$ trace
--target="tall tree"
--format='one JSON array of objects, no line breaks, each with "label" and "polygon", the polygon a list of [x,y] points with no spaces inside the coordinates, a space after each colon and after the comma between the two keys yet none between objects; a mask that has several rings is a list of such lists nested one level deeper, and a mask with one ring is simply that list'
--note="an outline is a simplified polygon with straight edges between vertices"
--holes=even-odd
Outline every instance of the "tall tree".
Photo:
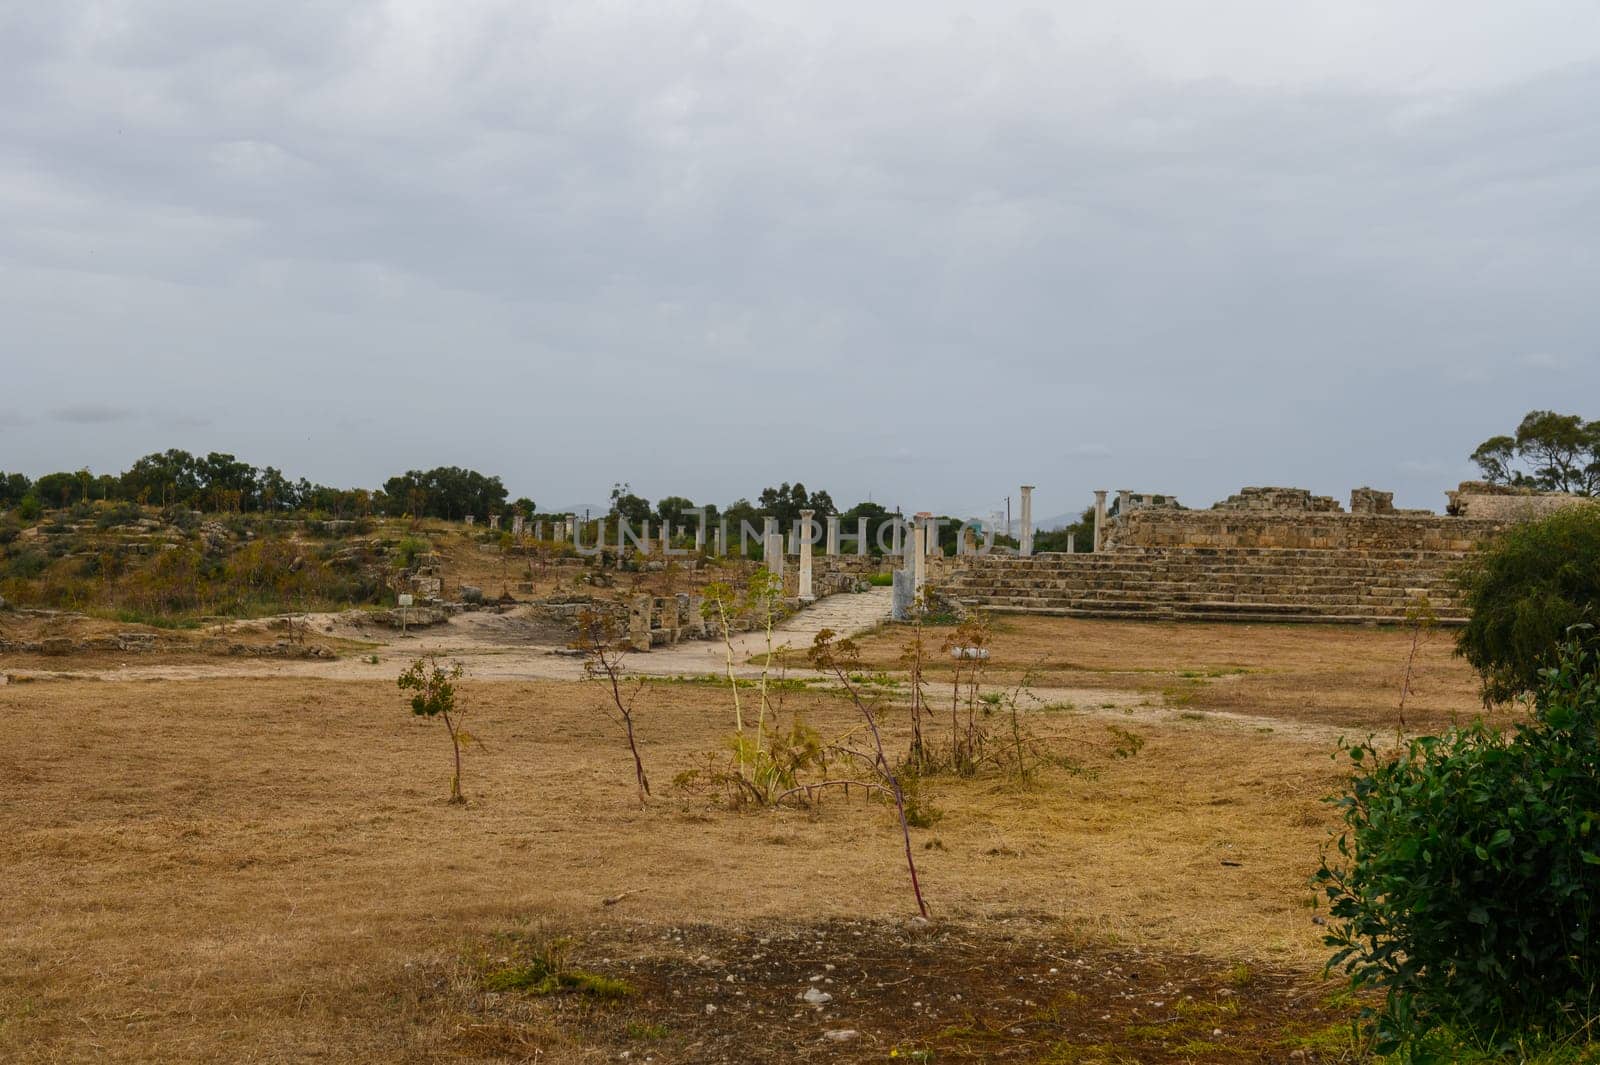
[{"label": "tall tree", "polygon": [[692,500],[681,496],[667,496],[658,501],[656,508],[656,514],[660,521],[674,528],[680,524],[691,529],[697,524],[698,518],[694,513],[695,505]]},{"label": "tall tree", "polygon": [[1518,426],[1514,436],[1497,435],[1483,442],[1470,456],[1490,483],[1515,485],[1587,495],[1600,494],[1600,421],[1585,422],[1581,416],[1558,414],[1552,411],[1536,410],[1528,413]]},{"label": "tall tree", "polygon": [[808,492],[802,482],[784,483],[777,487],[766,487],[759,496],[757,504],[763,515],[776,518],[781,526],[786,528],[799,519],[800,510],[813,509],[815,520],[820,520],[838,512],[829,494],[825,491]]},{"label": "tall tree", "polygon": [[625,519],[633,529],[639,529],[652,518],[652,509],[647,499],[634,493],[629,482],[618,482],[613,485],[610,495],[611,506],[609,516],[614,519],[618,518]]}]

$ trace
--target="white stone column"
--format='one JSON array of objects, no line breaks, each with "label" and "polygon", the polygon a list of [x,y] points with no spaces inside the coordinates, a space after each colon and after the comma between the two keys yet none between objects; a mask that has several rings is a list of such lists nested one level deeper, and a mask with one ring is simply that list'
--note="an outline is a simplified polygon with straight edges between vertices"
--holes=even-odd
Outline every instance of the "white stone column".
[{"label": "white stone column", "polygon": [[1118,514],[1119,520],[1127,517],[1131,509],[1131,499],[1132,495],[1131,490],[1125,489],[1117,489],[1118,501]]},{"label": "white stone column", "polygon": [[1075,533],[1071,532],[1068,532],[1067,539],[1067,550],[1069,554],[1075,553]]},{"label": "white stone column", "polygon": [[1104,542],[1104,528],[1106,521],[1106,490],[1096,490],[1094,493],[1095,497],[1094,518],[1094,535],[1093,552],[1098,553],[1103,550]]},{"label": "white stone column", "polygon": [[864,517],[858,519],[858,529],[856,549],[858,557],[866,557],[869,553],[868,530],[868,519]]},{"label": "white stone column", "polygon": [[763,543],[764,567],[782,581],[784,566],[783,535],[775,518],[765,518]]},{"label": "white stone column", "polygon": [[662,520],[660,533],[662,553],[664,555],[668,554],[670,550],[671,532],[671,526],[669,522]]},{"label": "white stone column", "polygon": [[704,553],[706,546],[705,525],[704,514],[702,513],[695,527],[695,549],[697,553]]},{"label": "white stone column", "polygon": [[840,550],[840,518],[836,515],[831,515],[826,520],[826,545],[825,549],[826,555],[831,557],[839,555]]},{"label": "white stone column", "polygon": [[1034,486],[1030,485],[1021,485],[1020,490],[1020,509],[1019,552],[1021,556],[1027,557],[1032,555],[1033,549],[1032,503],[1031,497]]},{"label": "white stone column", "polygon": [[798,540],[798,596],[803,602],[814,599],[813,589],[812,548],[812,521],[814,510],[800,510],[801,525]]},{"label": "white stone column", "polygon": [[923,512],[915,515],[912,536],[913,576],[913,594],[919,599],[923,597],[927,574],[927,550],[928,546],[927,527],[927,519],[931,518],[931,513]]}]

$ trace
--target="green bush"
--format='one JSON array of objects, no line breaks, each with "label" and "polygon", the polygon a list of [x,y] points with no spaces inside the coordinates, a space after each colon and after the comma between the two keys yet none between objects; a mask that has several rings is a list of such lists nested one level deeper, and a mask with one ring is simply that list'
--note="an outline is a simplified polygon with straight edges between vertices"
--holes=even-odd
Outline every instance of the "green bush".
[{"label": "green bush", "polygon": [[17,507],[17,516],[24,522],[32,523],[37,521],[42,513],[42,506],[36,495],[28,494],[21,499]]},{"label": "green bush", "polygon": [[419,554],[425,554],[431,550],[431,546],[427,540],[408,536],[398,541],[395,546],[395,554],[397,565],[400,569],[411,569],[415,564],[416,559]]},{"label": "green bush", "polygon": [[129,502],[119,502],[98,515],[96,519],[96,527],[102,530],[131,525],[143,518],[143,509],[136,504]]},{"label": "green bush", "polygon": [[1600,948],[1595,910],[1600,894],[1600,658],[1575,640],[1559,649],[1558,664],[1542,676],[1532,719],[1508,732],[1479,723],[1438,737],[1418,737],[1387,758],[1369,744],[1347,748],[1356,770],[1337,802],[1344,829],[1316,875],[1334,918],[1325,942],[1336,949],[1328,965],[1346,972],[1353,988],[1384,991],[1383,1007],[1369,1012],[1376,1050],[1428,1061],[1419,1051],[1429,1033],[1440,1029],[1477,1046],[1507,1048],[1575,1032],[1600,1013]]},{"label": "green bush", "polygon": [[1460,575],[1471,620],[1458,636],[1457,649],[1483,676],[1485,700],[1504,700],[1533,689],[1539,684],[1540,671],[1553,665],[1567,630],[1576,623],[1600,621],[1600,504],[1567,508],[1538,521],[1516,525],[1474,556]]}]

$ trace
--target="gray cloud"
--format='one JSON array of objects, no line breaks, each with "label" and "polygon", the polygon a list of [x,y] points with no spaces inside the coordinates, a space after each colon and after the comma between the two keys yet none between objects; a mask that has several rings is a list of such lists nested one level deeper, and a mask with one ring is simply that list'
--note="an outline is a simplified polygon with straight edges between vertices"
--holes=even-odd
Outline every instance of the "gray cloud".
[{"label": "gray cloud", "polygon": [[93,402],[73,404],[51,410],[50,417],[55,421],[78,425],[101,425],[129,421],[135,413],[129,409],[108,404]]},{"label": "gray cloud", "polygon": [[213,5],[164,3],[13,5],[0,24],[0,354],[17,394],[68,411],[192,410],[193,424],[89,416],[34,427],[7,460],[34,468],[117,467],[154,448],[222,449],[325,481],[374,484],[398,468],[448,462],[492,469],[535,498],[592,498],[613,481],[720,501],[796,476],[842,496],[939,511],[1036,482],[1038,512],[1078,510],[1092,487],[1128,486],[1204,503],[1248,483],[1293,483],[1336,494],[1368,481],[1397,489],[1402,505],[1442,505],[1440,471],[1397,462],[1396,455],[1461,455],[1535,406],[1565,407],[1597,389],[1596,141],[1589,116],[1600,85],[1600,11],[1577,3],[1342,4],[1338,20],[1264,1],[1195,6],[1151,0],[1055,16],[1014,5],[640,4]]}]

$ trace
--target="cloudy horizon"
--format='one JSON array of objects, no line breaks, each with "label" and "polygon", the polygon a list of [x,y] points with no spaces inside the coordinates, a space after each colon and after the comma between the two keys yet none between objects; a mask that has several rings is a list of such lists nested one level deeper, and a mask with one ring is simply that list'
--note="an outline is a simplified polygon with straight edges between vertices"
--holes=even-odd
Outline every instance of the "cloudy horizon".
[{"label": "cloudy horizon", "polygon": [[1395,490],[1397,505],[1441,509],[1475,445],[1540,407],[1600,418],[1596,257],[1600,8],[1572,3],[1116,4],[665,4],[64,2],[0,5],[0,123],[0,470],[116,472],[151,450],[224,451],[327,484],[372,486],[407,468],[468,465],[541,502],[601,501],[612,482],[722,504],[784,480],[909,509],[984,515],[1031,482],[1039,516],[1079,511],[1095,487],[1165,493],[1203,507],[1250,483],[1301,486],[1345,500],[1357,484]]}]

